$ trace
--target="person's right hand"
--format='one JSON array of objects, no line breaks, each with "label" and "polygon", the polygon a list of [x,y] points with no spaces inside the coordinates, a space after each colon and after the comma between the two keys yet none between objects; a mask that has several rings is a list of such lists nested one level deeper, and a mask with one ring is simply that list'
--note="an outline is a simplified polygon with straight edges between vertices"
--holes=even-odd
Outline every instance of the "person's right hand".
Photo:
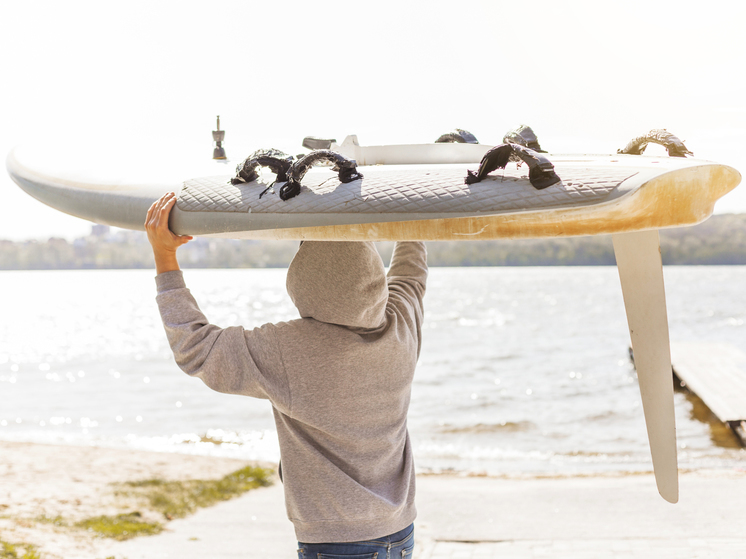
[{"label": "person's right hand", "polygon": [[158,200],[152,204],[147,213],[145,227],[149,241],[153,250],[157,274],[180,269],[176,257],[176,251],[179,247],[193,239],[193,236],[182,236],[174,234],[168,227],[169,216],[176,199],[175,194],[171,192],[165,194]]},{"label": "person's right hand", "polygon": [[168,223],[171,210],[176,200],[175,194],[171,192],[163,195],[162,197],[152,204],[147,213],[145,227],[149,241],[153,248],[154,253],[161,252],[175,252],[179,247],[193,239],[193,236],[179,236],[170,231]]}]

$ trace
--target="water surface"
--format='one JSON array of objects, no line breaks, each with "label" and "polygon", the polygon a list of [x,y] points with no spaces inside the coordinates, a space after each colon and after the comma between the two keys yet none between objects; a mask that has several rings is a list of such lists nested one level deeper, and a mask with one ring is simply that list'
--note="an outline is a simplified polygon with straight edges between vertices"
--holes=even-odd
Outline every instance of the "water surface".
[{"label": "water surface", "polygon": [[[636,375],[627,353],[629,339],[617,272],[615,267],[432,268],[427,294],[423,347],[413,388],[410,428],[419,470],[504,474],[562,474],[649,471],[651,467]],[[154,301],[153,271],[136,270],[0,272],[0,435],[1,439],[113,446],[276,460],[279,456],[269,402],[211,392],[197,379],[189,378],[174,364]],[[667,267],[665,271],[671,339],[722,342],[746,348],[746,267]],[[186,280],[210,321],[223,326],[258,325],[297,317],[284,288],[285,270],[188,270]],[[727,434],[718,437],[692,399],[679,392],[675,396],[680,465],[684,468],[742,468],[746,455]]]}]

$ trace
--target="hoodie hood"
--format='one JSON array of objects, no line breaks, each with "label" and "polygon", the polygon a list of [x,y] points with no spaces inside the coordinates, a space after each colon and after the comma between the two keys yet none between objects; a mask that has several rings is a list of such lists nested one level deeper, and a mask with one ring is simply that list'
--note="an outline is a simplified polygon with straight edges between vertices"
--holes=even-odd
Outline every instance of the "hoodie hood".
[{"label": "hoodie hood", "polygon": [[286,285],[288,293],[303,318],[312,318],[318,321],[350,327],[375,328],[383,324],[388,297],[388,289],[383,262],[373,242],[309,241],[304,241],[289,266]]}]

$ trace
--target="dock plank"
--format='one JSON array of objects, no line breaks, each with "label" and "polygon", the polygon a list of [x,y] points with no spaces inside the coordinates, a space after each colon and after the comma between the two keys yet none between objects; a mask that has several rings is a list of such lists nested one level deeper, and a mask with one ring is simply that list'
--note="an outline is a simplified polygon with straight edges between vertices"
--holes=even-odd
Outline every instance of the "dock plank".
[{"label": "dock plank", "polygon": [[746,353],[729,344],[696,342],[673,342],[671,346],[671,354],[674,373],[695,393],[700,397],[712,412],[723,422],[736,423],[746,420]]}]

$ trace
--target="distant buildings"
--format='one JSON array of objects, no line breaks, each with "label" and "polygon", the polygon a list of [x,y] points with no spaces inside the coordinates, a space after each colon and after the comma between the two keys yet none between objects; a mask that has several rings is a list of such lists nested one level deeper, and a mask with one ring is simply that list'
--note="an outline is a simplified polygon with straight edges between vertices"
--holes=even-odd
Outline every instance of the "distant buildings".
[{"label": "distant buildings", "polygon": [[110,226],[106,225],[94,224],[91,228],[91,236],[99,238],[104,238],[108,236],[110,232]]}]

